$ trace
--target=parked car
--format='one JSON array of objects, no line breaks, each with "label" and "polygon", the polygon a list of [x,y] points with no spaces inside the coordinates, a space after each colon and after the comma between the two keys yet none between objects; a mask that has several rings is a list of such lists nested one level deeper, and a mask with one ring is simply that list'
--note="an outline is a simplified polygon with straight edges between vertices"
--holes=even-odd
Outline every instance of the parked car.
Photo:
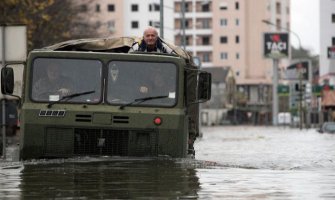
[{"label": "parked car", "polygon": [[318,131],[320,133],[335,133],[335,122],[324,122]]},{"label": "parked car", "polygon": [[287,112],[282,112],[278,114],[278,124],[281,125],[287,125],[291,124],[291,120],[292,116],[291,118],[291,113]]}]

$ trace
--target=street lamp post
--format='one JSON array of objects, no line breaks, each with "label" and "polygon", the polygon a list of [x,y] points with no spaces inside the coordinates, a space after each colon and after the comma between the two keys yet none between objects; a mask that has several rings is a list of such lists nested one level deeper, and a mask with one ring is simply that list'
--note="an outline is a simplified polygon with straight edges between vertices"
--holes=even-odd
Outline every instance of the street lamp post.
[{"label": "street lamp post", "polygon": [[[303,112],[302,111],[302,98],[303,94],[302,87],[302,69],[299,69],[299,104],[299,113],[300,117],[299,124],[299,128],[302,129],[302,116]],[[262,20],[262,22],[268,25],[274,26],[279,28],[280,29],[287,31],[292,34],[295,35],[298,41],[299,51],[302,49],[301,42],[301,40],[298,34],[290,30],[290,29],[279,26],[267,20]],[[277,77],[277,69],[275,69],[278,67],[274,67],[275,72],[273,73],[276,74],[275,78]],[[278,80],[279,79],[275,80],[278,81]],[[277,101],[277,100],[278,99],[274,100]],[[278,82],[277,83],[278,85]]]},{"label": "street lamp post", "polygon": [[298,38],[298,42],[299,50],[300,50],[302,49],[301,42],[300,38],[298,34],[290,30],[290,29],[279,26],[278,26],[275,24],[267,20],[262,20],[263,23],[273,26],[278,27],[278,28],[289,32],[290,33],[291,33],[296,36],[297,40]]},{"label": "street lamp post", "polygon": [[277,59],[273,59],[273,81],[272,98],[273,103],[272,107],[273,121],[273,125],[277,126],[278,124],[278,118],[279,106],[277,89],[278,87],[278,68],[279,60]]}]

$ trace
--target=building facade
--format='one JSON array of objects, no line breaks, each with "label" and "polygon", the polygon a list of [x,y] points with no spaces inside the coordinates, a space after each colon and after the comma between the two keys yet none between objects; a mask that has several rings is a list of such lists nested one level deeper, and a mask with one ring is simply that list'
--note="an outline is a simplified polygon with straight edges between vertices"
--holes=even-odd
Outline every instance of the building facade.
[{"label": "building facade", "polygon": [[[121,1],[117,0],[87,0],[79,1],[79,0],[75,2],[79,8],[81,14],[89,16],[87,18],[96,28],[99,35],[96,37],[106,37],[135,36],[143,36],[143,31],[146,27],[151,26],[156,27],[160,31],[160,0],[147,0],[143,1],[131,0],[125,0]],[[171,42],[174,42],[174,28],[173,17],[174,10],[172,1],[164,1],[164,17],[163,30],[164,38]]]},{"label": "building facade", "polygon": [[115,0],[101,0],[97,1],[93,0],[78,0],[73,2],[78,8],[79,13],[88,20],[89,24],[94,27],[95,31],[99,34],[95,37],[124,36],[124,25],[123,20],[124,22],[123,10],[124,5],[121,1]]},{"label": "building facade", "polygon": [[335,47],[335,1],[333,0],[321,0],[323,1],[319,1],[320,5],[320,80],[320,84],[323,84],[329,82],[330,86],[335,84],[335,60],[334,58],[332,59],[328,57],[328,48],[331,47]]},{"label": "building facade", "polygon": [[[271,95],[272,81],[272,61],[263,57],[263,32],[283,32],[290,27],[290,0],[257,0],[257,2],[245,0],[174,0],[175,14],[175,44],[183,46],[195,56],[198,56],[202,62],[202,67],[210,67],[214,66],[229,67],[234,71],[238,89],[246,94],[251,104],[268,103],[268,96]],[[185,14],[181,15],[183,2],[185,2]],[[266,20],[276,25],[270,26],[261,21]],[[182,29],[183,19],[185,20],[185,30]],[[185,34],[185,41],[182,39],[183,31]],[[283,62],[281,69],[288,63]]]}]

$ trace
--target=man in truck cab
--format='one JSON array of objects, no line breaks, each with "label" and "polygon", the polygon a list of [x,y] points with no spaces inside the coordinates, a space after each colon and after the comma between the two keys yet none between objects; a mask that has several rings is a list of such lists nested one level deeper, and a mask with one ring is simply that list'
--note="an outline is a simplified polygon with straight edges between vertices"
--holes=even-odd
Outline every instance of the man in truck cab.
[{"label": "man in truck cab", "polygon": [[59,99],[64,96],[69,95],[72,91],[73,93],[73,83],[67,78],[62,75],[60,71],[61,70],[58,64],[53,62],[54,63],[48,63],[46,67],[46,74],[33,85],[33,99],[40,100],[50,100],[55,101]]}]

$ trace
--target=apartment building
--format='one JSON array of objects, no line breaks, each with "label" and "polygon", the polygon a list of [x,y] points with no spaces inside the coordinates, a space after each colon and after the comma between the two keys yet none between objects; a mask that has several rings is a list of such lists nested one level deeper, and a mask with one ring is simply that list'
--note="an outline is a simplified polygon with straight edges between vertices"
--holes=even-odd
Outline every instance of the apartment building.
[{"label": "apartment building", "polygon": [[88,24],[93,27],[98,34],[96,37],[123,36],[124,34],[124,11],[123,13],[124,6],[123,2],[118,0],[78,0],[73,2],[76,7],[78,7],[78,10],[81,17],[87,20]]},{"label": "apartment building", "polygon": [[335,47],[335,0],[323,0],[319,1],[320,9],[320,80],[320,84],[323,84],[327,82],[331,85],[335,85],[335,59],[329,58],[328,55],[328,47]]},{"label": "apartment building", "polygon": [[[198,56],[202,62],[202,67],[231,67],[234,72],[239,90],[245,93],[249,99],[249,103],[257,103],[266,101],[267,95],[272,93],[270,91],[272,83],[272,61],[263,57],[263,33],[273,31],[281,32],[285,29],[289,29],[290,23],[290,0],[259,0],[255,1],[245,0],[184,0],[185,4],[185,15],[181,16],[183,0],[174,0],[175,16],[175,43],[182,46],[185,45],[187,50],[191,52],[194,56]],[[271,22],[277,26],[270,26],[261,21],[266,20]],[[185,31],[182,24],[184,16],[185,22]],[[183,31],[186,35],[183,42]]]},{"label": "apartment building", "polygon": [[[160,0],[145,0],[141,1],[133,0],[122,0],[124,1],[116,0],[85,0],[79,1],[76,2],[82,15],[87,15],[87,18],[96,29],[99,35],[96,37],[106,37],[110,36],[114,37],[127,36],[142,36],[144,29],[149,26],[156,27],[160,33]],[[174,38],[173,7],[173,1],[164,1],[164,5],[163,7],[164,13],[163,30],[164,38],[171,42],[174,42]]]},{"label": "apartment building", "polygon": [[[159,32],[161,27],[160,18],[160,11],[161,7],[160,4],[160,0],[140,0],[142,1],[134,0],[122,0],[124,6],[123,13],[123,21],[124,27],[123,31],[125,36],[142,36],[143,31],[146,27],[151,26],[156,27]],[[173,2],[165,0],[164,2],[163,9],[164,16],[163,19],[163,38],[173,43],[174,35],[173,11]]]}]

